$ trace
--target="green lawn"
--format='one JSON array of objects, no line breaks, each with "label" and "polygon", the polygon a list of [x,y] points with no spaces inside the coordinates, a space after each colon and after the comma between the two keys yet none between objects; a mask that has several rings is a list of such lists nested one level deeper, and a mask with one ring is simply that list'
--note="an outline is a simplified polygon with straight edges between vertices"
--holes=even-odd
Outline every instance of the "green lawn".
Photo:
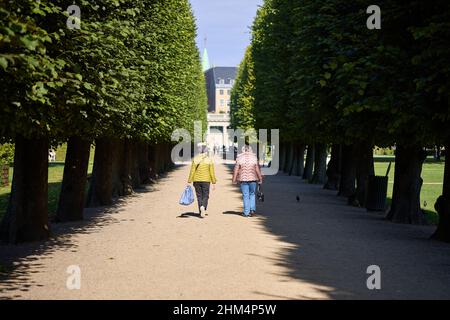
[{"label": "green lawn", "polygon": [[[437,223],[438,217],[433,205],[442,192],[444,167],[444,161],[436,162],[432,158],[428,158],[423,167],[422,172],[422,178],[424,182],[421,193],[421,203],[422,207],[427,213],[427,220],[432,223]],[[382,156],[384,157],[375,157],[375,169],[376,175],[385,175],[389,162],[392,161],[392,165],[389,176],[388,193],[388,202],[391,201],[394,178],[395,165],[394,162],[394,157]],[[426,208],[425,204],[426,201]]]},{"label": "green lawn", "polygon": [[[10,192],[10,186],[6,187],[0,187],[0,219],[2,218],[6,210],[7,205],[8,201],[8,197]],[[9,179],[11,185],[12,177],[13,170],[11,166],[9,172],[10,172]]]},{"label": "green lawn", "polygon": [[[66,146],[65,144],[61,146],[56,150],[57,157],[56,155],[57,162],[53,162],[49,164],[49,172],[48,170],[49,178],[49,216],[55,215],[57,207],[60,191],[64,168],[64,163],[66,150]],[[0,220],[6,212],[8,202],[8,198],[10,191],[10,186],[8,187],[0,187]],[[92,172],[95,149],[92,147],[90,155],[89,173]],[[10,167],[10,181],[11,183],[13,170]]]},{"label": "green lawn", "polygon": [[[63,177],[64,163],[60,162],[49,163],[49,168],[48,172],[49,176],[49,215],[51,216],[56,213],[59,196],[61,187],[62,177]],[[0,219],[5,213],[7,208],[8,198],[10,191],[10,186],[8,187],[0,187]],[[89,165],[89,173],[93,172],[92,171],[93,164],[92,161]],[[12,178],[12,168],[10,168],[10,181]]]}]

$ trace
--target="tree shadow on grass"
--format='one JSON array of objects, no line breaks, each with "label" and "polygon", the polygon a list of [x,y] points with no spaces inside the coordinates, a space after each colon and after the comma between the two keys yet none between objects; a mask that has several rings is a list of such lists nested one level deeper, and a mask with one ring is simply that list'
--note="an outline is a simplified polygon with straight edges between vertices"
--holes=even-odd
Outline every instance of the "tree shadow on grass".
[{"label": "tree shadow on grass", "polygon": [[[49,216],[53,216],[56,212],[62,181],[56,182],[48,182],[48,194]],[[6,187],[0,187],[0,221],[6,213],[7,209],[12,181],[12,175],[13,171],[11,166],[10,173],[10,185]],[[62,174],[64,167],[64,162],[52,162],[48,164],[49,170],[49,179],[55,179],[56,177],[50,176],[53,174],[59,178],[60,175],[62,179]]]},{"label": "tree shadow on grass", "polygon": [[4,193],[0,194],[0,222],[1,220],[5,214],[7,209],[9,198],[9,193]]},{"label": "tree shadow on grass", "polygon": [[[56,213],[57,208],[58,204],[61,187],[62,182],[53,182],[48,184],[48,206],[49,218],[52,219]],[[6,213],[8,205],[9,200],[10,192],[6,193],[0,193],[0,221]]]},{"label": "tree shadow on grass", "polygon": [[49,165],[48,163],[49,168],[64,168],[65,164],[64,162],[49,162]]}]

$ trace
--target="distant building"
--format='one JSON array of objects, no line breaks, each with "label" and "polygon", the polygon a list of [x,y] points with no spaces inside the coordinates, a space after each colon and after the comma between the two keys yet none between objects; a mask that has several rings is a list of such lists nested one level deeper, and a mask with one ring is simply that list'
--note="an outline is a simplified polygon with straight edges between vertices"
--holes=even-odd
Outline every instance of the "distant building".
[{"label": "distant building", "polygon": [[219,113],[230,114],[230,106],[231,90],[234,84],[235,78],[236,80],[237,68],[235,67],[213,67],[205,72],[208,100],[208,112],[213,113]]},{"label": "distant building", "polygon": [[228,135],[227,130],[230,125],[230,105],[231,91],[235,81],[237,72],[237,67],[212,67],[205,71],[206,84],[207,88],[208,106],[208,143],[210,148],[223,146],[228,147],[233,143]]},{"label": "distant building", "polygon": [[227,131],[230,125],[230,108],[231,90],[235,81],[237,73],[237,67],[216,67],[211,65],[206,47],[206,37],[205,40],[205,46],[202,57],[202,68],[205,75],[208,102],[207,115],[207,141],[211,150],[215,147],[221,149],[224,145],[227,149],[232,144]]}]

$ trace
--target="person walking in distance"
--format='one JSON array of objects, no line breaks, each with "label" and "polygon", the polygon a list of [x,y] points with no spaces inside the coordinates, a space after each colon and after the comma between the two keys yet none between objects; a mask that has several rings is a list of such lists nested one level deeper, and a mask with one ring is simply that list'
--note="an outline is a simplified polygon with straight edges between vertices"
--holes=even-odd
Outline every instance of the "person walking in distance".
[{"label": "person walking in distance", "polygon": [[207,146],[201,142],[198,146],[200,154],[195,157],[192,162],[189,176],[188,180],[188,184],[193,183],[195,190],[199,209],[199,213],[201,217],[205,217],[207,214],[208,203],[211,183],[213,184],[212,189],[215,189],[216,180],[213,161],[208,155],[207,151]]},{"label": "person walking in distance", "polygon": [[243,152],[237,156],[232,180],[235,185],[239,181],[243,200],[244,211],[242,216],[249,217],[255,215],[256,211],[256,197],[257,183],[262,184],[262,177],[257,157],[253,152],[251,146],[247,145],[242,148]]}]

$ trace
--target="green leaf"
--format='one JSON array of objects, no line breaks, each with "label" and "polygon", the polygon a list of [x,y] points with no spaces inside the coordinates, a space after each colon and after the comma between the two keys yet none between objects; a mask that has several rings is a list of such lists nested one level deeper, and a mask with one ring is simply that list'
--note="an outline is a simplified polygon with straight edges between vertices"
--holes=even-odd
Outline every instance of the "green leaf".
[{"label": "green leaf", "polygon": [[27,35],[27,36],[20,37],[20,41],[27,49],[31,51],[35,51],[39,43],[37,40],[34,40],[30,37],[32,36]]},{"label": "green leaf", "polygon": [[91,84],[86,82],[84,84],[83,82],[83,86],[87,89],[90,90],[94,90],[94,86]]},{"label": "green leaf", "polygon": [[5,70],[7,69],[8,65],[8,60],[7,62],[6,58],[2,57],[0,57],[0,66]]}]

